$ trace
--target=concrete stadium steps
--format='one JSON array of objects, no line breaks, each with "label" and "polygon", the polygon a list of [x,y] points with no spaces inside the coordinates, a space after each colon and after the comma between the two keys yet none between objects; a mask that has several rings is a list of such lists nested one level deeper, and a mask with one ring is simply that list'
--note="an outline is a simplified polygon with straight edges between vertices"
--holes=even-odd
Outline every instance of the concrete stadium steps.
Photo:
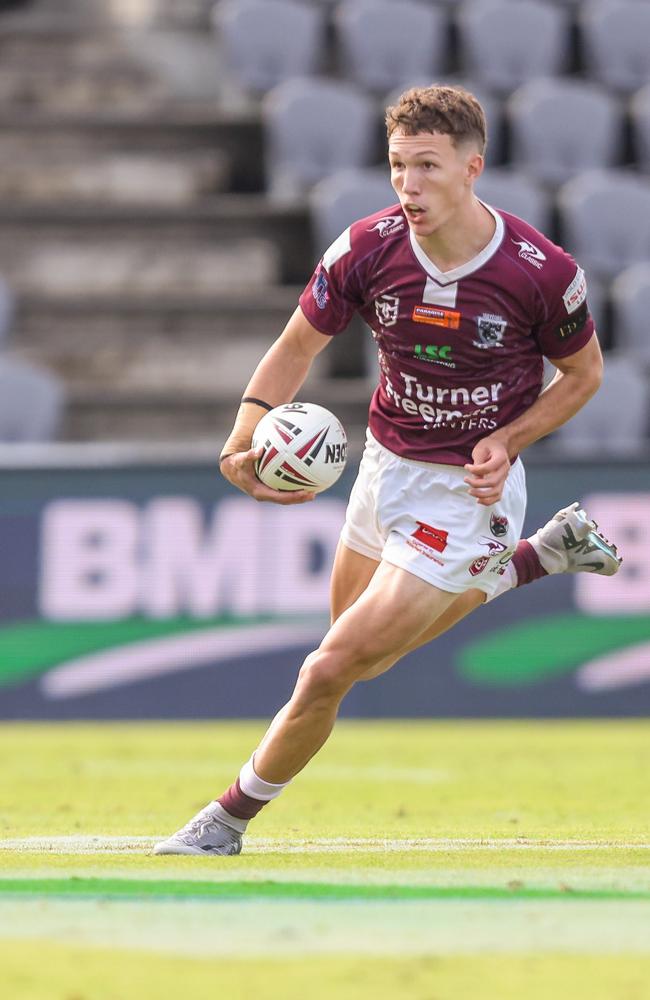
[{"label": "concrete stadium steps", "polygon": [[144,109],[159,105],[168,96],[164,81],[130,49],[119,32],[105,31],[93,34],[59,26],[41,27],[35,22],[26,22],[13,28],[0,19],[0,41],[2,52],[0,67],[0,104],[38,106],[53,110],[93,109],[97,107],[126,107],[130,109]]},{"label": "concrete stadium steps", "polygon": [[[85,388],[71,389],[70,394],[62,438],[68,441],[170,441],[177,440],[198,441],[214,440],[217,450],[230,431],[241,394],[241,385],[232,385],[228,398],[215,388],[214,392],[135,392],[116,388],[106,391]],[[362,445],[369,401],[373,386],[365,379],[328,379],[312,378],[304,385],[301,396],[331,409],[343,422],[353,447],[359,452]]]},{"label": "concrete stadium steps", "polygon": [[278,286],[209,298],[187,297],[166,300],[109,299],[66,300],[26,297],[19,302],[12,345],[15,352],[27,360],[55,371],[70,387],[110,390],[112,386],[144,392],[224,392],[229,399],[236,384],[244,385],[256,363],[277,336],[296,305],[300,288]]},{"label": "concrete stadium steps", "polygon": [[42,164],[44,169],[62,159],[78,157],[79,163],[92,165],[105,158],[109,160],[118,157],[146,157],[174,162],[179,158],[209,154],[229,165],[228,181],[230,190],[236,192],[255,192],[264,189],[262,123],[258,111],[227,112],[211,106],[188,104],[181,107],[167,105],[156,108],[155,112],[135,108],[119,109],[104,103],[90,111],[67,112],[7,105],[0,102],[0,150],[7,161],[14,157],[21,162]]},{"label": "concrete stadium steps", "polygon": [[75,149],[55,149],[47,162],[30,150],[30,156],[21,156],[20,151],[5,145],[0,151],[0,200],[14,199],[32,204],[70,201],[141,205],[184,206],[227,188],[229,183],[230,165],[224,153],[204,151],[160,155],[125,152],[97,155],[92,159]]},{"label": "concrete stadium steps", "polygon": [[18,293],[65,298],[119,295],[176,297],[183,294],[208,296],[231,290],[246,291],[278,281],[304,281],[313,266],[308,215],[303,206],[283,208],[271,206],[259,196],[227,196],[180,208],[165,206],[96,206],[64,205],[41,206],[1,203],[0,213],[3,241],[0,247],[0,270]]},{"label": "concrete stadium steps", "polygon": [[19,7],[3,13],[3,23],[15,28],[34,27],[55,29],[63,24],[72,27],[125,26],[151,25],[192,29],[206,28],[209,24],[211,11],[215,0],[55,0],[32,0],[25,8]]}]

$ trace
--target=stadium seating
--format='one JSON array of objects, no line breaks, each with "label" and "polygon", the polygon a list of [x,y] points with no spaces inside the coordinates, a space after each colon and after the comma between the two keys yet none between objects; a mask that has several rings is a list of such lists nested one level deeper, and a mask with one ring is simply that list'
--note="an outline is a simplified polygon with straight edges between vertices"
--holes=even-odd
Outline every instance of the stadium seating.
[{"label": "stadium seating", "polygon": [[571,420],[557,431],[554,440],[555,447],[566,455],[574,455],[582,457],[597,456],[608,453],[623,457],[636,455],[643,447],[648,430],[650,396],[646,379],[635,361],[626,357],[610,354],[607,360],[603,382],[598,392]]},{"label": "stadium seating", "polygon": [[520,173],[504,168],[491,168],[484,171],[476,185],[476,193],[483,200],[494,207],[519,216],[535,227],[548,232],[551,220],[551,200],[549,195],[533,180]]},{"label": "stadium seating", "polygon": [[275,197],[291,197],[307,191],[313,184],[339,169],[372,163],[377,135],[377,116],[374,102],[349,83],[313,78],[298,78],[280,84],[266,95],[262,104],[266,142],[268,191]]},{"label": "stadium seating", "polygon": [[578,172],[592,168],[614,166],[621,154],[622,134],[622,117],[618,102],[597,85],[579,80],[578,79],[538,79],[527,82],[514,93],[508,102],[511,161],[513,166],[521,168],[541,182],[556,185],[568,180]]},{"label": "stadium seating", "polygon": [[431,81],[443,71],[449,44],[446,17],[439,8],[412,0],[401,0],[397,18],[393,0],[348,0],[337,8],[336,19],[342,67],[346,75],[362,86],[379,93],[395,88],[406,88],[414,78],[423,77]]},{"label": "stadium seating", "polygon": [[650,81],[650,5],[642,0],[586,0],[579,13],[583,62],[588,75],[609,87],[622,91],[633,91]]},{"label": "stadium seating", "polygon": [[0,275],[0,347],[5,342],[11,329],[15,310],[15,302],[13,294],[10,288]]},{"label": "stadium seating", "polygon": [[316,73],[322,53],[324,41],[324,22],[322,13],[317,7],[291,0],[225,0],[215,8],[214,22],[220,34],[229,65],[238,82],[245,90],[261,94],[287,78]]},{"label": "stadium seating", "polygon": [[369,169],[343,170],[323,180],[312,189],[309,200],[317,252],[320,253],[332,243],[353,221],[396,203],[398,199],[390,183],[387,168]]},{"label": "stadium seating", "polygon": [[561,217],[562,243],[574,253],[588,273],[606,279],[611,279],[628,265],[650,259],[650,183],[631,172],[619,170],[585,172],[567,183],[559,190],[558,201]]},{"label": "stadium seating", "polygon": [[1,357],[0,362],[0,442],[44,442],[56,439],[62,420],[65,400],[63,389],[59,379],[22,361]]},{"label": "stadium seating", "polygon": [[630,110],[633,127],[633,139],[635,156],[639,166],[643,170],[650,173],[650,83],[635,93],[630,104]]},{"label": "stadium seating", "polygon": [[650,260],[633,266],[619,274],[612,284],[612,296],[615,342],[618,349],[625,352],[628,357],[650,367]]},{"label": "stadium seating", "polygon": [[561,9],[538,0],[465,0],[458,10],[457,23],[460,39],[462,72],[478,81],[489,89],[506,94],[530,78],[557,74],[565,69],[569,56],[569,38],[567,14]]}]

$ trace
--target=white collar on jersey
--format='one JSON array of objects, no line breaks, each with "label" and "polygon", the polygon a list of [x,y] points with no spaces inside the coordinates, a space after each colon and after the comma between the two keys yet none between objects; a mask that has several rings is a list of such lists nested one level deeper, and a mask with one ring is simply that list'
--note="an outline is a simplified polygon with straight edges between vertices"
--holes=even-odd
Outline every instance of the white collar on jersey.
[{"label": "white collar on jersey", "polygon": [[482,267],[496,252],[502,241],[505,227],[502,217],[490,206],[484,202],[481,202],[494,218],[496,225],[494,235],[488,244],[474,257],[466,263],[446,272],[440,271],[418,243],[412,230],[409,229],[409,236],[412,249],[418,261],[427,273],[431,277],[440,285],[448,285],[458,281]]}]

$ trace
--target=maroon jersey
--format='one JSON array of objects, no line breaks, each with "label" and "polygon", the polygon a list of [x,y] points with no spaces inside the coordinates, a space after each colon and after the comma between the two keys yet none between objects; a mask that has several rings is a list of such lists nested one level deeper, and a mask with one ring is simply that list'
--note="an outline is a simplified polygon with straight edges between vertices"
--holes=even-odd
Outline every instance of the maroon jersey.
[{"label": "maroon jersey", "polygon": [[451,271],[441,272],[418,245],[398,204],[354,223],[327,250],[299,301],[303,312],[313,327],[330,336],[341,333],[356,310],[372,330],[379,352],[380,382],[370,403],[369,427],[375,438],[391,451],[408,459],[463,466],[477,441],[516,418],[533,404],[542,388],[543,357],[564,358],[585,346],[595,330],[587,308],[585,275],[569,255],[528,224],[509,213],[493,211],[497,229],[490,243],[473,259]]}]

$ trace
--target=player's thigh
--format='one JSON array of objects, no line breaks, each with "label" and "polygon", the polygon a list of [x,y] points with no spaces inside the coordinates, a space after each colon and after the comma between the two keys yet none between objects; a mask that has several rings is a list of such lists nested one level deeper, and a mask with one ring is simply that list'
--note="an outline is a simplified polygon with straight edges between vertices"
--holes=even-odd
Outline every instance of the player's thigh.
[{"label": "player's thigh", "polygon": [[379,565],[379,561],[368,557],[348,547],[343,541],[339,541],[332,571],[330,585],[330,606],[332,623],[357,600],[366,589]]},{"label": "player's thigh", "polygon": [[401,568],[386,562],[381,562],[361,595],[340,616],[331,627],[318,650],[322,660],[327,661],[339,680],[352,683],[386,657],[395,656],[413,640],[434,623],[457,598],[457,594],[444,591]]},{"label": "player's thigh", "polygon": [[455,596],[453,601],[432,624],[425,629],[418,636],[414,637],[394,656],[388,656],[376,664],[358,679],[364,681],[371,680],[390,669],[396,662],[408,653],[429,643],[448,630],[470,613],[480,607],[485,601],[485,594],[477,589],[471,589]]}]

